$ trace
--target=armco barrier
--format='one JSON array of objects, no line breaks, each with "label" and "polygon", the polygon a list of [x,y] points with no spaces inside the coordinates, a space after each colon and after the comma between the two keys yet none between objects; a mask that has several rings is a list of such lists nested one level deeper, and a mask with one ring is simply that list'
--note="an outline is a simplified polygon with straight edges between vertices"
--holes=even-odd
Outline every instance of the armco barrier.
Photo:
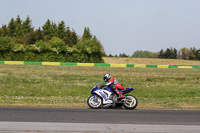
[{"label": "armco barrier", "polygon": [[141,68],[183,68],[192,69],[190,68],[200,69],[200,66],[185,66],[169,65],[154,65],[138,64],[115,64],[99,63],[82,63],[66,62],[41,62],[25,61],[0,61],[0,64],[17,65],[41,65],[58,66],[75,66],[92,67],[124,67]]},{"label": "armco barrier", "polygon": [[63,66],[77,66],[77,63],[64,62],[60,62],[60,65]]},{"label": "armco barrier", "polygon": [[4,61],[0,61],[0,64],[4,64]]}]

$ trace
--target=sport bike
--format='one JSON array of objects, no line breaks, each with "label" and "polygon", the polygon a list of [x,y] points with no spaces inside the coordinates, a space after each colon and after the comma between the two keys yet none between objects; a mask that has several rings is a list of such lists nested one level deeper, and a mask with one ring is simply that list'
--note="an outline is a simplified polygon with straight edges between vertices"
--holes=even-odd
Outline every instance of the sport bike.
[{"label": "sport bike", "polygon": [[110,88],[112,87],[108,87],[101,89],[99,86],[102,84],[98,84],[91,90],[91,94],[93,94],[87,99],[87,103],[90,108],[94,109],[98,109],[104,107],[117,107],[122,106],[126,109],[135,109],[137,106],[138,102],[136,98],[137,97],[135,97],[131,95],[124,95],[134,90],[134,88],[130,87],[131,88],[127,88],[124,90],[120,90],[124,97],[123,99],[119,99],[115,92]]}]

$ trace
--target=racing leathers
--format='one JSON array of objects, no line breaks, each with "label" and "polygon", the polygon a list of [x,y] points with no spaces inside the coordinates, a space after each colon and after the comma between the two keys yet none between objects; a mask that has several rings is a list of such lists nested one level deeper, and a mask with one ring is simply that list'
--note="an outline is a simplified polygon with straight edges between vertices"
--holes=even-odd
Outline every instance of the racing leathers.
[{"label": "racing leathers", "polygon": [[120,99],[124,98],[124,96],[120,91],[120,89],[124,89],[125,88],[121,85],[122,84],[118,82],[115,78],[110,78],[112,79],[109,79],[107,84],[104,86],[110,86],[115,93],[119,96],[119,100]]}]

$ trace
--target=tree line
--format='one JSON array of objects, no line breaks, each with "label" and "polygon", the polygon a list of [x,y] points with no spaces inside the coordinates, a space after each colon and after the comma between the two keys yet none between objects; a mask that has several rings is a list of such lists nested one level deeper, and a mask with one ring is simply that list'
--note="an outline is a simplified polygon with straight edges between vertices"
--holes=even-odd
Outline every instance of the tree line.
[{"label": "tree line", "polygon": [[103,47],[101,43],[97,38],[97,37],[92,35],[89,28],[87,27],[84,28],[83,35],[80,37],[73,29],[71,30],[69,26],[67,28],[64,21],[62,21],[57,24],[53,22],[48,19],[45,24],[41,28],[35,29],[32,25],[32,21],[28,15],[24,22],[18,14],[16,19],[12,18],[7,25],[3,25],[0,29],[0,60],[13,60],[36,61],[49,61],[72,62],[103,62],[102,58],[105,53]]},{"label": "tree line", "polygon": [[133,53],[132,56],[128,55],[124,53],[117,55],[117,54],[115,55],[113,55],[111,54],[105,56],[109,57],[128,57],[149,58],[157,58],[172,59],[176,59],[193,60],[200,60],[200,49],[198,49],[194,47],[188,48],[184,47],[179,50],[175,49],[177,48],[168,48],[165,50],[162,49],[158,52],[153,52],[145,50],[144,51],[142,50],[138,50]]},{"label": "tree line", "polygon": [[198,49],[194,47],[188,48],[184,47],[179,50],[178,51],[174,48],[168,48],[164,51],[165,50],[161,49],[158,55],[158,58],[164,58],[173,59],[177,59],[192,60],[200,60],[200,49]]},{"label": "tree line", "polygon": [[194,48],[196,47],[192,47],[188,48],[184,47],[182,48],[179,50],[178,50],[175,48],[168,48],[165,50],[161,49],[158,54],[158,58],[173,59],[177,59],[192,60],[200,60],[200,49]]}]

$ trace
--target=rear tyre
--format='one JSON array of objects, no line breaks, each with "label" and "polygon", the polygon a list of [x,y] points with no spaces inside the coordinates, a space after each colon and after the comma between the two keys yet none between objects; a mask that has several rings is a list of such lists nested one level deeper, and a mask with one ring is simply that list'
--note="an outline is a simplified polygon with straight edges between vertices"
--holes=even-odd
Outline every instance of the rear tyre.
[{"label": "rear tyre", "polygon": [[90,108],[94,109],[98,109],[102,107],[103,103],[102,99],[100,97],[96,97],[96,98],[94,101],[94,96],[92,95],[87,99],[87,103]]},{"label": "rear tyre", "polygon": [[126,99],[125,97],[126,101],[123,103],[123,107],[126,109],[135,109],[137,107],[138,103],[137,99],[135,99],[137,98],[131,95],[126,95]]}]

